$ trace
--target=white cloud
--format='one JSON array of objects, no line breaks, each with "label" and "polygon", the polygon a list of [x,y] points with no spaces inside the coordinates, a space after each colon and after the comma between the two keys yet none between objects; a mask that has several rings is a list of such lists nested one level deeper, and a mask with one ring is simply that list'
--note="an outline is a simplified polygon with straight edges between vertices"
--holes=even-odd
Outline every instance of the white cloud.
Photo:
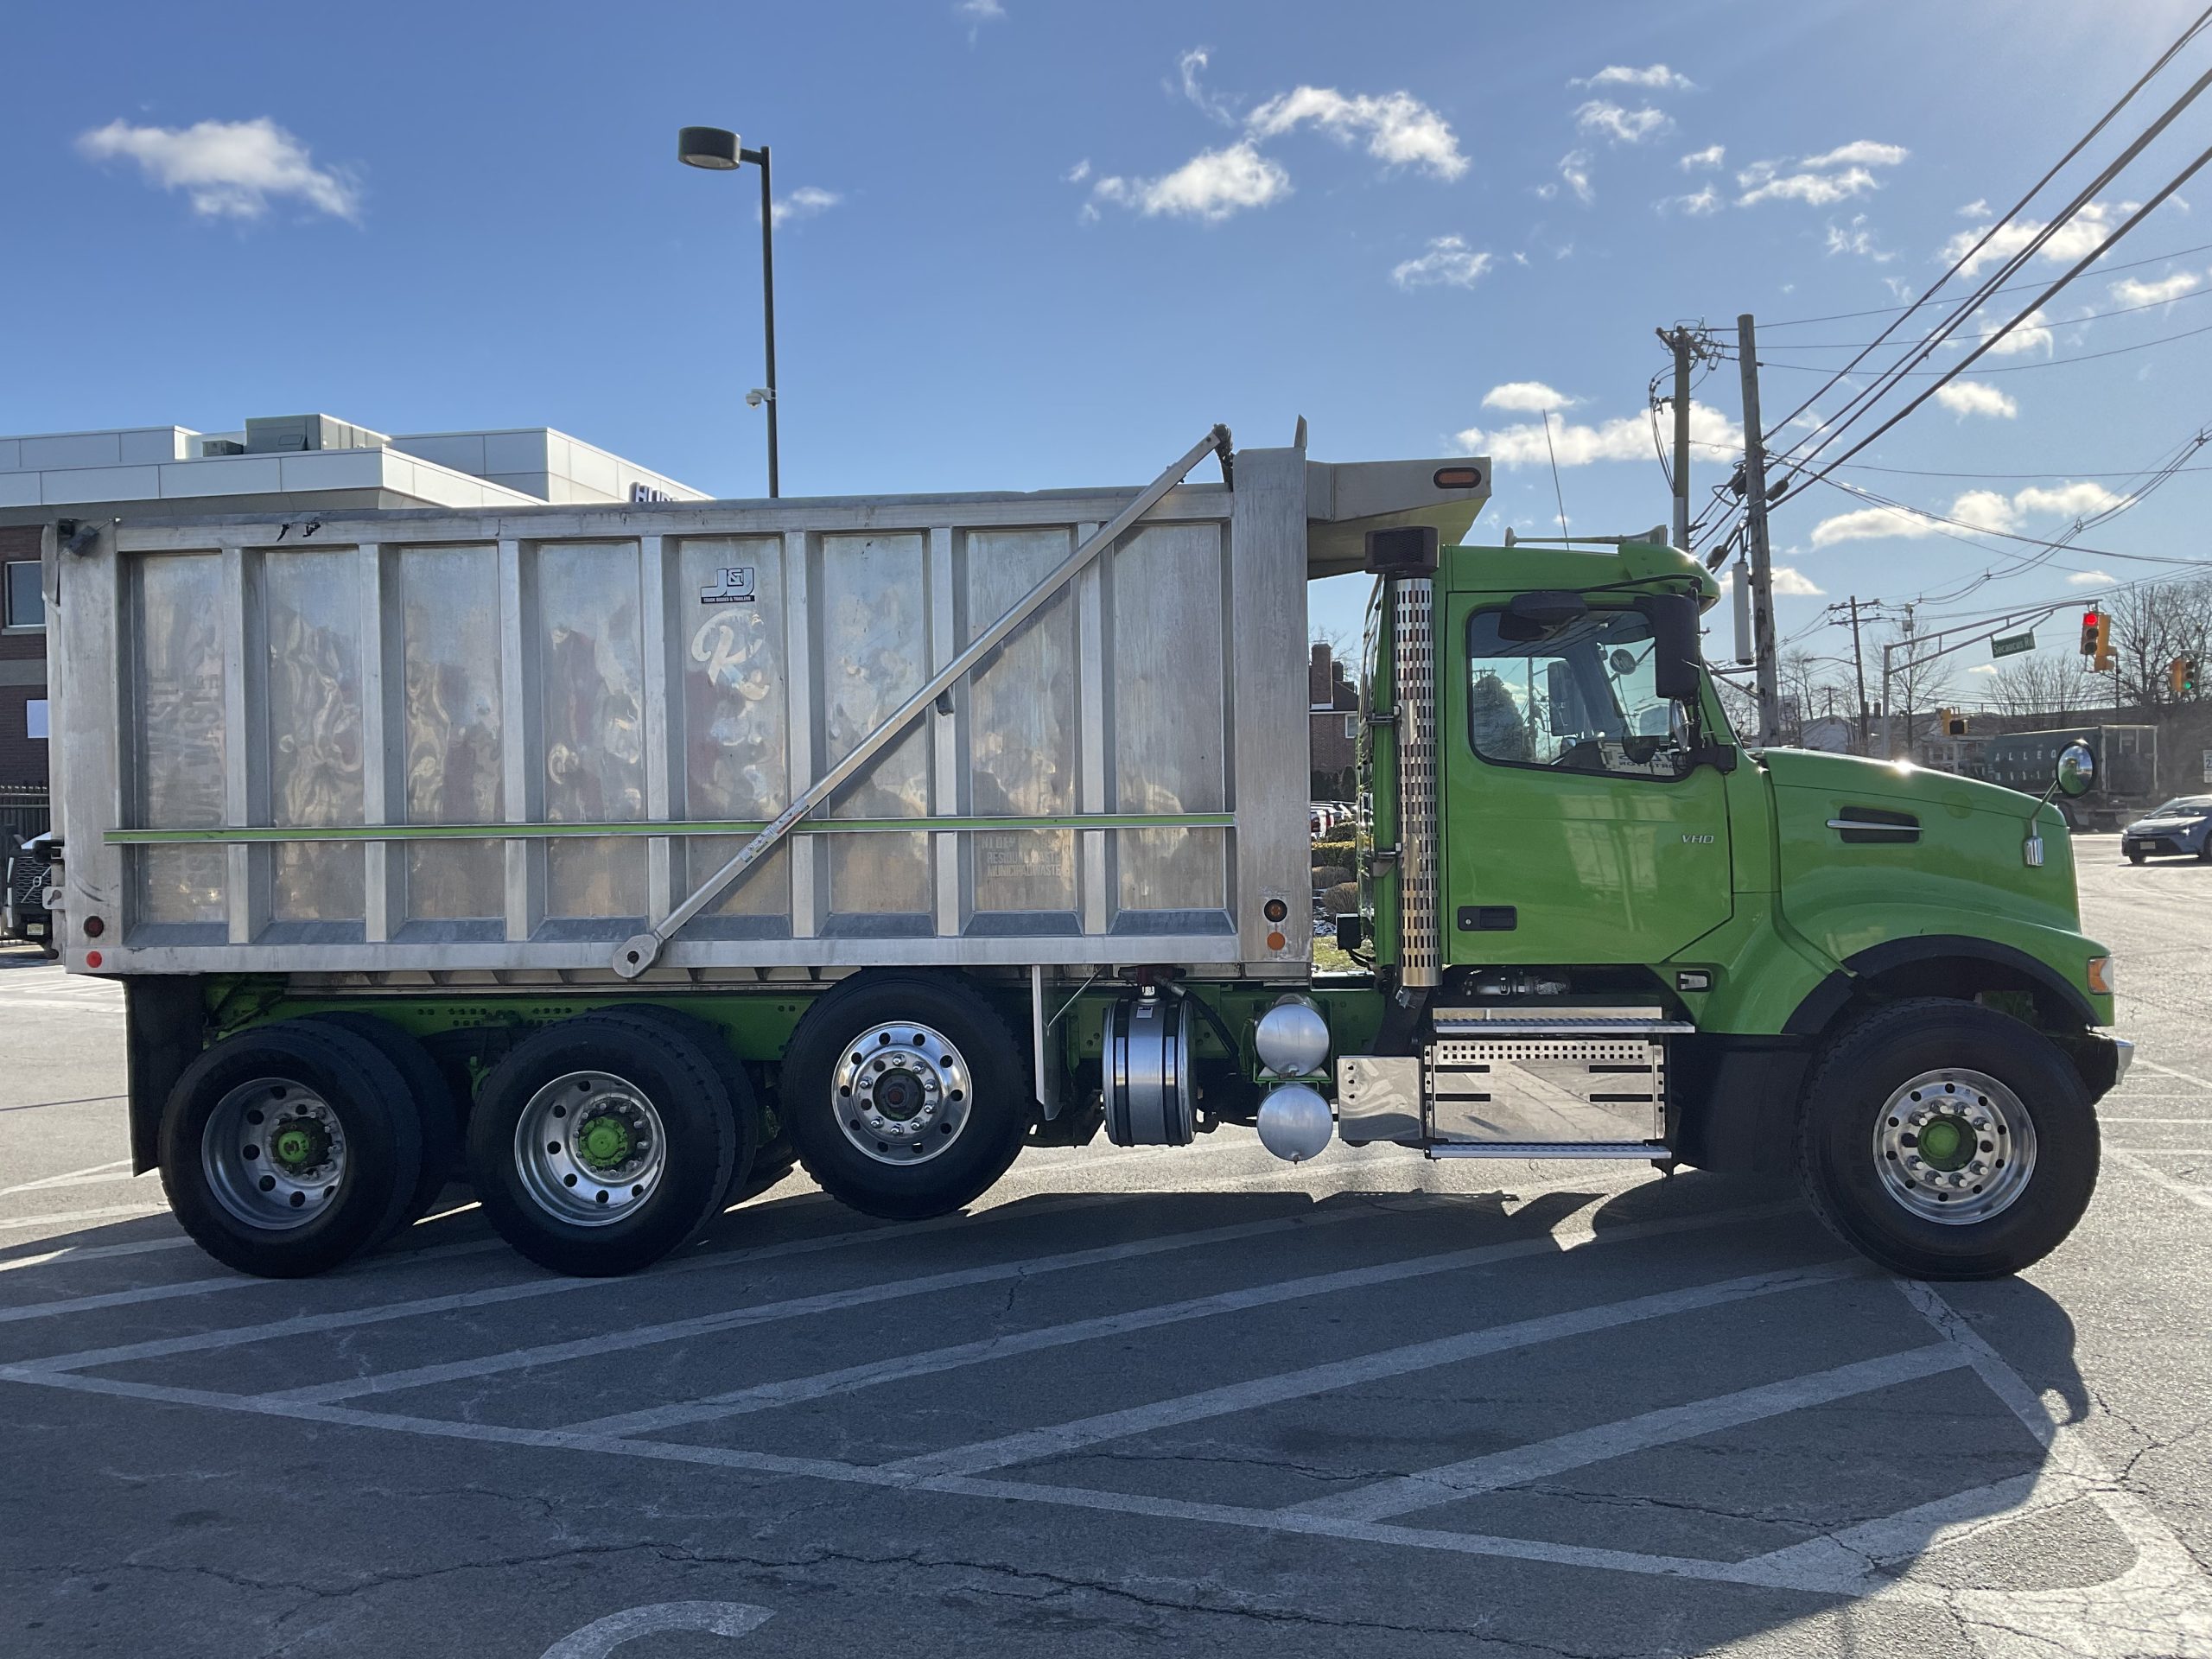
[{"label": "white cloud", "polygon": [[1678,165],[1684,172],[1704,168],[1719,168],[1725,161],[1726,150],[1723,145],[1715,143],[1702,149],[1684,155],[1679,159]]},{"label": "white cloud", "polygon": [[2175,271],[2164,277],[2148,281],[2132,278],[2124,279],[2111,285],[2111,292],[2123,305],[2134,306],[2154,305],[2175,300],[2196,289],[2200,284],[2200,278],[2192,271]]},{"label": "white cloud", "polygon": [[1957,523],[1950,525],[1898,507],[1871,506],[1837,515],[1816,524],[1810,538],[1816,550],[1853,541],[1891,538],[1918,539],[1956,530],[1957,526],[2008,533],[2018,530],[2029,514],[2053,516],[2069,520],[2120,505],[2126,499],[2090,480],[2050,487],[2029,486],[2008,497],[1999,492],[1978,488],[1956,496],[1944,517]]},{"label": "white cloud", "polygon": [[1967,671],[1970,674],[1983,675],[1994,675],[2000,671],[1999,665],[1993,663],[1984,663],[1973,665]]},{"label": "white cloud", "polygon": [[1802,158],[1798,165],[1814,170],[1847,166],[1897,166],[1906,159],[1910,152],[1903,146],[1862,140],[1847,143],[1823,154]]},{"label": "white cloud", "polygon": [[1978,339],[1990,342],[1988,354],[1999,357],[2022,354],[2038,350],[2049,353],[2054,348],[2054,336],[2044,312],[2037,308],[2013,327],[2006,329],[2004,324],[1978,315],[1977,321],[1982,324]]},{"label": "white cloud", "polygon": [[1986,199],[1978,198],[1956,210],[1959,216],[1969,218],[1986,218],[1991,211]]},{"label": "white cloud", "polygon": [[294,197],[316,211],[348,220],[359,220],[359,189],[341,169],[316,168],[306,146],[266,117],[239,122],[202,121],[187,128],[133,127],[118,119],[79,137],[76,148],[93,161],[126,158],[136,162],[149,181],[168,189],[183,189],[194,212],[210,218],[259,219],[273,199]]},{"label": "white cloud", "polygon": [[1584,400],[1565,395],[1542,382],[1520,381],[1502,384],[1491,389],[1482,398],[1483,407],[1522,412],[1539,412],[1571,407]]},{"label": "white cloud", "polygon": [[1572,86],[1595,87],[1611,86],[1630,86],[1656,91],[1687,91],[1694,89],[1694,82],[1663,64],[1654,64],[1640,69],[1619,65],[1608,65],[1592,76],[1571,79],[1567,84]]},{"label": "white cloud", "polygon": [[2052,488],[2033,486],[2022,490],[2014,498],[2015,505],[2023,511],[2056,514],[2070,519],[2108,511],[2121,505],[2126,499],[2093,481],[2080,481]]},{"label": "white cloud", "polygon": [[1007,16],[1001,0],[957,0],[951,9],[955,15],[965,18],[974,26],[985,22],[1004,21]]},{"label": "white cloud", "polygon": [[1662,198],[1655,205],[1659,212],[1678,211],[1688,216],[1695,217],[1707,216],[1719,212],[1724,205],[1715,187],[1710,182],[1694,194]]},{"label": "white cloud", "polygon": [[[2036,257],[2050,264],[2073,264],[2086,256],[2101,242],[2118,221],[2139,207],[2138,202],[2087,202],[2041,246]],[[2027,247],[2044,229],[2048,220],[2012,220],[1998,227],[1984,247],[1967,252],[1990,227],[1985,224],[1959,232],[1945,242],[1939,257],[1945,264],[1961,261],[1961,275],[1971,277],[1986,265],[2004,262]]]},{"label": "white cloud", "polygon": [[1878,264],[1888,263],[1897,257],[1893,251],[1879,249],[1874,231],[1867,225],[1865,214],[1853,215],[1847,227],[1840,226],[1831,220],[1827,228],[1826,252],[1831,256],[1846,253],[1868,258]]},{"label": "white cloud", "polygon": [[[1878,186],[1875,177],[1862,167],[1852,167],[1839,174],[1808,172],[1764,175],[1738,198],[1738,205],[1747,207],[1768,200],[1795,200],[1814,206],[1825,206],[1855,196]],[[1751,181],[1753,174],[1739,175],[1739,182]]]},{"label": "white cloud", "polygon": [[1936,399],[1942,405],[1963,417],[1971,414],[2012,418],[2018,413],[2016,400],[1987,383],[1961,380],[1944,385],[1936,389]]},{"label": "white cloud", "polygon": [[[1588,152],[1578,149],[1568,153],[1558,162],[1558,171],[1578,200],[1586,205],[1595,201],[1595,194],[1590,181]],[[1538,194],[1543,194],[1545,188],[1540,186]]]},{"label": "white cloud", "polygon": [[1079,161],[1063,175],[1065,182],[1079,184],[1088,180],[1091,172],[1091,164],[1087,157]]},{"label": "white cloud", "polygon": [[1824,596],[1825,592],[1793,566],[1772,566],[1770,571],[1770,591],[1776,595],[1785,596],[1813,597]]},{"label": "white cloud", "polygon": [[1398,264],[1391,272],[1391,280],[1402,289],[1443,284],[1471,289],[1494,262],[1490,252],[1471,251],[1463,238],[1453,234],[1431,239],[1426,254]]},{"label": "white cloud", "polygon": [[[1551,451],[1548,453],[1545,423],[1539,421],[1491,430],[1472,428],[1459,432],[1453,440],[1464,453],[1485,453],[1496,466],[1545,465],[1552,451],[1562,468],[1604,461],[1649,461],[1655,454],[1649,414],[1641,413],[1582,425],[1562,418],[1550,422]],[[1691,434],[1694,443],[1740,448],[1743,430],[1716,409],[1694,401],[1691,407]]]},{"label": "white cloud", "polygon": [[1406,92],[1349,97],[1333,89],[1302,86],[1261,104],[1248,118],[1248,130],[1254,137],[1270,137],[1287,133],[1308,122],[1318,125],[1344,143],[1365,140],[1368,153],[1389,164],[1417,166],[1435,178],[1458,179],[1471,166],[1450,126],[1439,113]]},{"label": "white cloud", "polygon": [[1133,209],[1147,216],[1192,217],[1216,224],[1243,210],[1266,206],[1292,193],[1288,174],[1279,165],[1261,154],[1248,139],[1217,150],[1202,152],[1173,172],[1152,180],[1101,177],[1093,187],[1093,197]]},{"label": "white cloud", "polygon": [[2100,569],[2070,573],[2067,578],[2069,584],[2079,586],[2099,585],[2115,585],[2118,579]]},{"label": "white cloud", "polygon": [[1206,90],[1200,80],[1200,73],[1210,66],[1211,48],[1198,47],[1185,52],[1178,60],[1179,85],[1183,96],[1211,118],[1225,125],[1235,125],[1236,118],[1233,111],[1224,100]]},{"label": "white cloud", "polygon": [[1645,138],[1670,130],[1675,124],[1668,115],[1649,105],[1632,111],[1608,101],[1594,99],[1585,102],[1574,113],[1579,131],[1604,137],[1612,143],[1639,143]]},{"label": "white cloud", "polygon": [[840,194],[810,185],[799,187],[772,204],[774,224],[779,227],[789,222],[816,217],[839,205],[842,199]]}]

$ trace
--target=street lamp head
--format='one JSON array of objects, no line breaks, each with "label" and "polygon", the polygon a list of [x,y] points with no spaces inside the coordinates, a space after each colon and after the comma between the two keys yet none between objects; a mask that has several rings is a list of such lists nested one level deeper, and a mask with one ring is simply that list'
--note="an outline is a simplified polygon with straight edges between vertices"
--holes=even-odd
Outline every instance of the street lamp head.
[{"label": "street lamp head", "polygon": [[679,159],[687,165],[714,170],[732,170],[741,166],[741,145],[738,135],[721,128],[694,126],[679,130]]}]

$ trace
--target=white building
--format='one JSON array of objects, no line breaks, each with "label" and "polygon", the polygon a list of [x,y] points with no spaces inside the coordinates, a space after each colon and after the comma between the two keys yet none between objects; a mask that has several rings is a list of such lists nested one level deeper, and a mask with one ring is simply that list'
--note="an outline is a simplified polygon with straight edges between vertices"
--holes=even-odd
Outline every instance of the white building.
[{"label": "white building", "polygon": [[707,499],[705,493],[565,433],[543,427],[390,435],[321,414],[249,419],[239,430],[215,434],[166,425],[0,437],[0,786],[46,782],[44,619],[39,564],[41,527],[61,517],[128,519],[316,509],[461,508]]}]

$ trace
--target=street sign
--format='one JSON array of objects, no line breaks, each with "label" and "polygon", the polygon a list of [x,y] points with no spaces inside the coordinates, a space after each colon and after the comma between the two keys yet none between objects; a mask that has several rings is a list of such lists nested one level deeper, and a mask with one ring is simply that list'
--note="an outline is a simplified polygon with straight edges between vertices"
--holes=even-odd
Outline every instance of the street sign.
[{"label": "street sign", "polygon": [[2031,652],[2036,645],[2032,631],[2012,635],[1993,637],[1991,642],[1991,652],[1993,658]]}]

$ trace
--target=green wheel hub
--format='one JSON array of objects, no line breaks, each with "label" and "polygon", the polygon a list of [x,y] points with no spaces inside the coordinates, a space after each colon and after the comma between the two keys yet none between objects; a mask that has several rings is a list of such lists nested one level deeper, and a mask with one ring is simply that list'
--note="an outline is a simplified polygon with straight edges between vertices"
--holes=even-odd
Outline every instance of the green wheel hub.
[{"label": "green wheel hub", "polygon": [[611,1115],[596,1116],[582,1126],[575,1141],[580,1158],[597,1169],[611,1169],[626,1161],[632,1154],[633,1142],[630,1126],[620,1118]]},{"label": "green wheel hub", "polygon": [[1964,1166],[1974,1149],[1974,1140],[1969,1126],[1958,1117],[1947,1115],[1933,1117],[1922,1127],[1917,1138],[1921,1156],[1931,1168],[1947,1173]]},{"label": "green wheel hub", "polygon": [[318,1166],[327,1156],[330,1139],[319,1124],[309,1119],[296,1118],[283,1123],[270,1140],[270,1149],[273,1160],[288,1171],[296,1172]]}]

